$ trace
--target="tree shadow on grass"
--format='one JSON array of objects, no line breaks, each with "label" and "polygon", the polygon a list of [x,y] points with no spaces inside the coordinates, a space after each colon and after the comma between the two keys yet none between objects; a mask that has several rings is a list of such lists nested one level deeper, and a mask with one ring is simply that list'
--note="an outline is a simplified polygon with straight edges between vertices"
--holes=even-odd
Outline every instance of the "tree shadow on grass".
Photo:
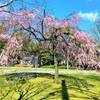
[{"label": "tree shadow on grass", "polygon": [[68,87],[68,89],[72,89],[76,91],[77,92],[79,92],[87,96],[79,96],[76,94],[77,95],[73,94],[70,94],[71,97],[78,98],[86,100],[87,99],[96,100],[100,100],[100,93],[94,92],[96,91],[91,91],[91,87],[92,88],[96,86],[93,84],[88,83],[86,80],[86,79],[77,78],[73,76],[68,76],[60,75],[61,78],[64,78]]},{"label": "tree shadow on grass", "polygon": [[95,81],[100,81],[100,76],[94,75],[89,75],[85,77],[91,79]]},{"label": "tree shadow on grass", "polygon": [[53,80],[53,75],[52,74],[44,73],[40,73],[26,72],[20,72],[22,73],[17,73],[7,74],[3,76],[6,77],[6,80],[11,81],[18,81],[18,79],[20,83],[25,83],[27,80],[39,77],[43,77],[52,78]]},{"label": "tree shadow on grass", "polygon": [[[32,100],[30,99],[37,95],[39,95],[39,94],[52,86],[53,85],[49,83],[47,79],[46,81],[45,77],[50,78],[53,78],[53,75],[46,73],[26,73],[22,72],[24,73],[15,73],[3,75],[8,82],[10,82],[12,83],[8,85],[10,86],[6,87],[9,89],[4,88],[5,86],[0,87],[0,97],[1,95],[0,100],[8,99],[11,100]],[[33,79],[38,78],[41,77],[43,78],[44,76],[44,78],[42,81],[41,79],[39,83],[37,80],[37,83],[35,83],[29,82],[30,79]],[[19,95],[17,99],[12,97],[14,96],[12,95],[13,96],[8,96],[11,95],[12,92],[14,92],[18,94]],[[5,89],[6,91],[3,90]],[[12,98],[14,99],[11,99]]]},{"label": "tree shadow on grass", "polygon": [[61,96],[61,99],[64,100],[69,100],[69,95],[67,89],[66,83],[65,80],[62,80],[61,83],[61,87],[60,88],[56,88],[56,90],[52,92],[49,93],[49,94],[39,100],[48,100],[46,99],[51,100],[53,100],[58,99],[53,97],[56,95],[56,97]]},{"label": "tree shadow on grass", "polygon": [[69,96],[66,83],[65,80],[62,80],[61,82],[62,92],[61,90],[62,94],[62,100],[69,100]]},{"label": "tree shadow on grass", "polygon": [[[100,97],[100,93],[97,93],[93,91],[91,91],[91,88],[95,86],[95,85],[89,83],[84,79],[77,78],[73,76],[70,76],[60,75],[60,79],[62,80],[60,84],[61,84],[61,87],[57,88],[51,92],[47,94],[43,97],[40,99],[38,100],[46,100],[55,96],[59,96],[59,94],[62,98],[62,100],[69,100],[70,97],[83,99],[87,100],[86,99],[96,100],[100,100],[99,97]],[[20,95],[19,100],[23,100],[21,99],[20,98],[23,98],[27,96],[28,94],[28,98],[31,98],[35,96],[36,95],[37,95],[42,92],[45,91],[45,90],[50,88],[50,83],[48,86],[48,83],[41,84],[41,83],[34,87],[34,85],[32,84],[28,86],[26,90],[28,91],[25,94],[24,91],[25,86],[24,88],[23,85],[24,84],[28,81],[27,80],[39,77],[45,77],[51,79],[55,78],[54,77],[54,75],[46,73],[28,73],[24,72],[22,73],[17,73],[7,74],[3,77],[6,77],[6,80],[11,81],[15,81],[15,82],[17,81],[23,84],[22,85],[21,87],[17,87],[18,91],[19,90],[18,92]],[[86,95],[87,95],[87,97],[85,96],[78,96],[77,93],[75,94],[69,94],[68,91],[69,90],[72,89],[76,91],[77,92],[78,91],[83,94]],[[34,91],[34,88],[37,87],[37,90]],[[63,78],[64,80],[61,79]],[[46,86],[47,84],[47,88]],[[31,94],[30,92],[31,90]]]},{"label": "tree shadow on grass", "polygon": [[[10,89],[7,89],[6,94],[5,91],[3,93],[3,87],[1,92],[0,90],[1,94],[2,92],[0,99],[1,100],[34,100],[34,96],[40,95],[39,94],[47,89],[53,85],[49,83],[48,85],[48,80],[44,79],[45,80],[39,80],[41,81],[36,83],[30,82],[31,81],[24,83],[26,84],[20,84],[16,82],[17,83],[11,84],[10,84],[8,88]],[[13,93],[15,93],[19,96],[15,97],[13,96]]]}]

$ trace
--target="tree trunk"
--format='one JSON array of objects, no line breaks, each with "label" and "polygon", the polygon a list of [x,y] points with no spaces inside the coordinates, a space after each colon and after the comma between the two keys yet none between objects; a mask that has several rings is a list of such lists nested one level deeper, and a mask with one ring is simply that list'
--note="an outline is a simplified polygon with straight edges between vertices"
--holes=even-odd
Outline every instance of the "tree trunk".
[{"label": "tree trunk", "polygon": [[55,57],[55,53],[54,56],[54,61],[55,73],[55,82],[58,83],[59,79],[58,81],[59,77],[59,70],[57,62],[57,58]]},{"label": "tree trunk", "polygon": [[69,69],[69,64],[68,57],[66,63],[67,69]]},{"label": "tree trunk", "polygon": [[69,52],[67,51],[65,62],[65,64],[68,70],[69,68]]}]

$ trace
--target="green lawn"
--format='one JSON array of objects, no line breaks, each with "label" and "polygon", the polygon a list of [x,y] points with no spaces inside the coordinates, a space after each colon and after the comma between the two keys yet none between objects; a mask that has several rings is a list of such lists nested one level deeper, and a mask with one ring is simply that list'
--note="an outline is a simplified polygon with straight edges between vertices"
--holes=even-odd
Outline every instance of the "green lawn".
[{"label": "green lawn", "polygon": [[[89,74],[85,74],[85,72],[77,74],[75,73],[66,73],[65,75],[65,72],[60,74],[59,77],[59,82],[57,85],[54,81],[54,73],[51,73],[47,71],[51,69],[41,69],[23,68],[16,68],[10,67],[12,68],[0,68],[0,100],[69,100],[100,100],[100,74],[95,74],[94,71],[89,73],[89,71],[86,72]],[[37,70],[41,70],[41,72],[43,71],[43,73],[42,73],[38,72],[37,74]],[[63,81],[64,79],[65,81],[65,82]],[[64,71],[63,69],[62,71]]]}]

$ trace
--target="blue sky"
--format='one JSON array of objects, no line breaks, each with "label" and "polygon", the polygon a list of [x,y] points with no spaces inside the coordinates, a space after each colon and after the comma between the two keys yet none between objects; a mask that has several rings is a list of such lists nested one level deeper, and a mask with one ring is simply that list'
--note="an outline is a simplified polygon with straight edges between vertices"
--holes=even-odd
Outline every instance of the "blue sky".
[{"label": "blue sky", "polygon": [[54,11],[55,15],[59,18],[61,18],[67,16],[69,13],[74,12],[79,12],[77,13],[81,12],[86,13],[90,13],[94,12],[92,13],[99,12],[100,10],[100,0],[47,0],[47,8],[48,8]]},{"label": "blue sky", "polygon": [[[17,0],[20,1],[24,1],[23,5],[27,6],[26,5],[26,3],[28,8],[32,8],[37,5],[34,4],[34,1],[38,1],[35,3],[39,3],[37,4],[44,7],[50,12],[51,12],[51,14],[55,15],[57,18],[62,19],[69,15],[70,13],[75,12],[77,13],[82,17],[83,21],[83,22],[79,24],[79,27],[83,30],[89,32],[90,32],[92,26],[95,20],[99,18],[100,6],[100,0]],[[3,1],[8,1],[6,0],[0,0],[0,2]],[[15,5],[16,7],[17,9],[18,5],[17,7],[15,3]],[[34,6],[32,5],[33,3],[34,5]]]},{"label": "blue sky", "polygon": [[[39,4],[40,6],[44,6],[50,13],[51,11],[51,14],[55,15],[57,18],[62,19],[69,15],[70,13],[75,12],[79,14],[82,18],[83,22],[79,24],[79,27],[83,30],[91,33],[91,28],[93,25],[95,21],[95,20],[99,18],[100,6],[100,0],[36,0]],[[32,4],[34,0],[23,0],[26,1],[27,3],[31,2]]]},{"label": "blue sky", "polygon": [[73,12],[75,12],[79,14],[82,18],[83,22],[80,24],[79,25],[79,26],[81,29],[86,31],[89,32],[91,31],[91,28],[95,20],[98,19],[100,10],[100,0],[47,0],[47,8],[52,10],[54,15],[60,19],[64,18],[65,17],[69,14]]}]

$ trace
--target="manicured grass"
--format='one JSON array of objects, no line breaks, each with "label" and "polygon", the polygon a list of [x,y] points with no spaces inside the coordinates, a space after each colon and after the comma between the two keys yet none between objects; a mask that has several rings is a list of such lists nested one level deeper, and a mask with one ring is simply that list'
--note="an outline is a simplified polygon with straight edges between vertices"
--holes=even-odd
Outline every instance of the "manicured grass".
[{"label": "manicured grass", "polygon": [[[68,67],[64,65],[60,65],[59,67],[58,65],[59,69],[68,69],[66,68],[71,69],[77,69],[77,68],[70,66],[68,66]],[[32,64],[26,65],[17,64],[15,65],[9,66],[12,67],[32,67]],[[54,65],[44,65],[39,68],[50,68],[54,69]]]},{"label": "manicured grass", "polygon": [[[5,68],[1,68],[2,71],[0,71],[1,74],[0,79],[0,100],[66,100],[66,97],[68,100],[68,96],[70,100],[99,100],[100,98],[100,76],[95,74],[96,75],[90,74],[82,75],[81,73],[79,74],[60,74],[59,77],[59,82],[58,84],[54,82],[54,75],[49,73],[39,73],[31,72],[32,69],[30,68],[15,68],[17,70],[13,72],[14,68]],[[18,71],[21,70],[26,70],[22,72],[20,72]],[[9,70],[9,74],[8,72],[5,72]],[[65,80],[65,84],[64,81],[61,80]],[[10,72],[11,70],[11,74]]]},{"label": "manicured grass", "polygon": [[[58,65],[59,69],[68,69],[66,68],[71,69],[77,69],[75,67],[67,66],[69,67],[62,65],[60,65],[59,67]],[[54,70],[54,65],[43,65],[45,66],[41,66],[41,68],[53,68]]]}]

